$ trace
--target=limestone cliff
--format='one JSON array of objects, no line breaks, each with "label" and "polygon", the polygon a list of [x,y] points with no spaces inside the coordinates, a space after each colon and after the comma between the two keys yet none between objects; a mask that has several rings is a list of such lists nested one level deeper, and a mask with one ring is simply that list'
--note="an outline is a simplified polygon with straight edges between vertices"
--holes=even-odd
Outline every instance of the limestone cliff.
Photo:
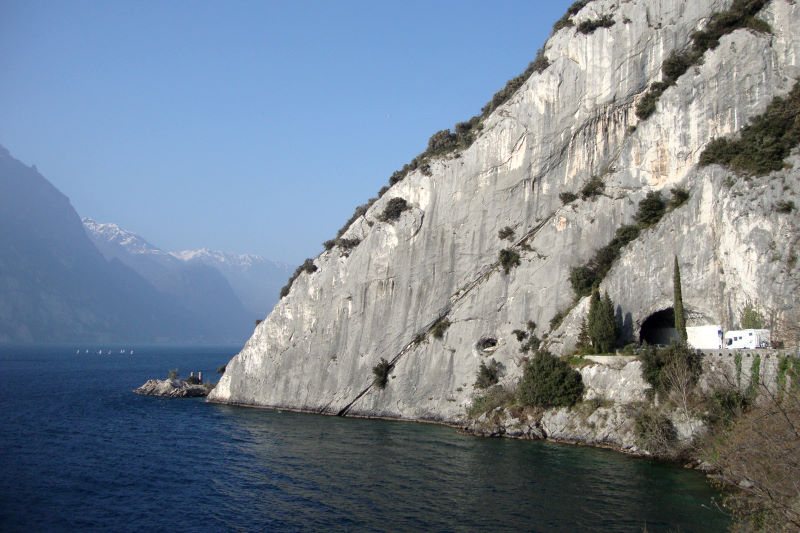
[{"label": "limestone cliff", "polygon": [[[315,272],[303,272],[232,362],[209,399],[213,401],[317,411],[458,422],[473,394],[478,365],[491,357],[503,365],[505,381],[515,381],[521,373],[519,344],[512,333],[531,319],[550,350],[563,353],[573,346],[588,305],[584,300],[574,306],[569,273],[611,240],[618,226],[632,222],[639,201],[650,191],[668,191],[678,185],[688,188],[690,199],[624,248],[600,287],[615,301],[633,338],[648,315],[672,305],[672,255],[679,256],[689,325],[711,322],[731,326],[747,301],[781,313],[797,309],[800,274],[796,259],[800,220],[796,210],[781,215],[773,208],[778,199],[799,202],[800,182],[796,156],[791,167],[761,178],[742,180],[719,166],[698,167],[699,154],[713,138],[733,134],[766,108],[773,97],[787,94],[800,74],[800,5],[790,0],[771,0],[758,16],[770,24],[772,32],[732,31],[663,93],[650,117],[639,121],[634,110],[652,82],[662,79],[661,63],[673,51],[687,48],[692,32],[705,27],[711,14],[732,5],[722,0],[595,0],[573,15],[574,26],[558,30],[544,46],[548,67],[533,74],[512,97],[486,118],[477,140],[468,149],[432,161],[429,168],[412,171],[353,222],[343,237],[361,240],[355,248],[332,247],[314,260]],[[559,193],[579,191],[595,175],[603,177],[603,194],[563,205]],[[379,217],[391,198],[404,198],[411,207],[391,223]],[[385,389],[374,388],[372,369],[382,357],[393,365]],[[510,247],[520,254],[520,264],[506,273],[497,260],[501,250]],[[575,29],[581,22],[598,20],[608,14],[615,23],[586,34]],[[444,316],[451,324],[440,340],[427,331]],[[560,326],[549,332],[550,318],[562,310],[570,310]],[[512,241],[501,240],[497,233],[508,225],[515,231]]]}]

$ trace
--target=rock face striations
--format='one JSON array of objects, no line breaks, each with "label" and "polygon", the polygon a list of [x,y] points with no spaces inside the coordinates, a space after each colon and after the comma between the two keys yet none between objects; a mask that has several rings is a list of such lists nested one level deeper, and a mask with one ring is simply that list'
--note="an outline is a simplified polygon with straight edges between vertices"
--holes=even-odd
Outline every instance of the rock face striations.
[{"label": "rock face striations", "polygon": [[[598,0],[586,3],[545,45],[543,65],[506,101],[485,118],[477,139],[467,149],[437,158],[404,176],[341,235],[357,246],[330,248],[297,277],[291,288],[232,361],[209,399],[217,402],[301,409],[318,412],[459,422],[472,397],[478,367],[492,359],[500,363],[501,381],[516,381],[522,372],[519,343],[512,332],[533,320],[536,333],[554,354],[571,351],[588,308],[588,297],[577,300],[570,281],[571,269],[587,264],[623,224],[634,224],[638,203],[653,191],[669,200],[672,188],[685,187],[690,197],[623,247],[599,286],[614,300],[627,336],[636,340],[648,317],[672,306],[673,257],[678,256],[683,282],[683,300],[690,326],[711,323],[734,327],[744,306],[754,302],[777,317],[797,313],[800,270],[797,263],[800,217],[787,203],[800,204],[800,173],[796,148],[784,169],[762,176],[741,176],[718,165],[699,166],[700,154],[714,138],[733,135],[766,109],[774,97],[787,95],[800,75],[800,4],[786,0],[770,0],[756,15],[771,31],[741,28],[727,33],[663,90],[646,119],[637,118],[636,109],[654,82],[662,81],[662,62],[692,45],[692,34],[708,26],[713,13],[731,8],[732,2],[720,0]],[[384,389],[373,385],[373,369],[383,357],[390,365]],[[394,197],[406,200],[408,207],[395,219],[381,215]]]}]

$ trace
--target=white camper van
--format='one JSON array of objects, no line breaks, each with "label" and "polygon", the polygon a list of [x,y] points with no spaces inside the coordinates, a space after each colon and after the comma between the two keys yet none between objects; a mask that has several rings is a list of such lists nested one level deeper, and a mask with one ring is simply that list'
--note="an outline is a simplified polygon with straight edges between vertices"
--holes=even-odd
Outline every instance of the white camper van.
[{"label": "white camper van", "polygon": [[769,348],[771,338],[769,329],[747,329],[745,330],[734,330],[726,332],[724,336],[725,340],[725,348],[730,349],[746,349]]},{"label": "white camper van", "polygon": [[717,325],[707,325],[701,326],[686,327],[688,345],[696,349],[703,349],[714,350],[723,348],[723,332],[721,326]]}]

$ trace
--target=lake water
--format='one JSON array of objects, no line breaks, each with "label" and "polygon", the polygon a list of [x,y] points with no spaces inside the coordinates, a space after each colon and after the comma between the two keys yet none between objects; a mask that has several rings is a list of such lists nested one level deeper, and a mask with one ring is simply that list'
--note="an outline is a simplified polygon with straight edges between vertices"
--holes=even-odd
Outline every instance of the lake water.
[{"label": "lake water", "polygon": [[201,369],[207,379],[237,351],[236,347],[134,347],[135,355],[119,355],[119,347],[110,347],[112,354],[75,353],[78,347],[0,348],[2,430],[0,437],[0,531],[169,531],[643,531],[723,531],[729,523],[713,503],[719,496],[699,473],[605,450],[541,442],[472,438],[450,428],[425,424],[352,419],[212,405],[201,399],[168,399],[139,396],[130,392],[150,378],[164,377],[169,369],[178,368],[183,376]]}]

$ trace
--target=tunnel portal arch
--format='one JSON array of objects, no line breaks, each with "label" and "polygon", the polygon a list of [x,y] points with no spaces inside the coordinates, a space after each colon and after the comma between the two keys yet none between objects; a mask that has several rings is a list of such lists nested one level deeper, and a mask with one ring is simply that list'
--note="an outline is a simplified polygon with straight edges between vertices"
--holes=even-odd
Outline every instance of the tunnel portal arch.
[{"label": "tunnel portal arch", "polygon": [[643,321],[640,329],[639,340],[640,343],[668,345],[673,339],[677,339],[677,331],[675,328],[674,311],[672,307],[657,311],[651,314]]}]

